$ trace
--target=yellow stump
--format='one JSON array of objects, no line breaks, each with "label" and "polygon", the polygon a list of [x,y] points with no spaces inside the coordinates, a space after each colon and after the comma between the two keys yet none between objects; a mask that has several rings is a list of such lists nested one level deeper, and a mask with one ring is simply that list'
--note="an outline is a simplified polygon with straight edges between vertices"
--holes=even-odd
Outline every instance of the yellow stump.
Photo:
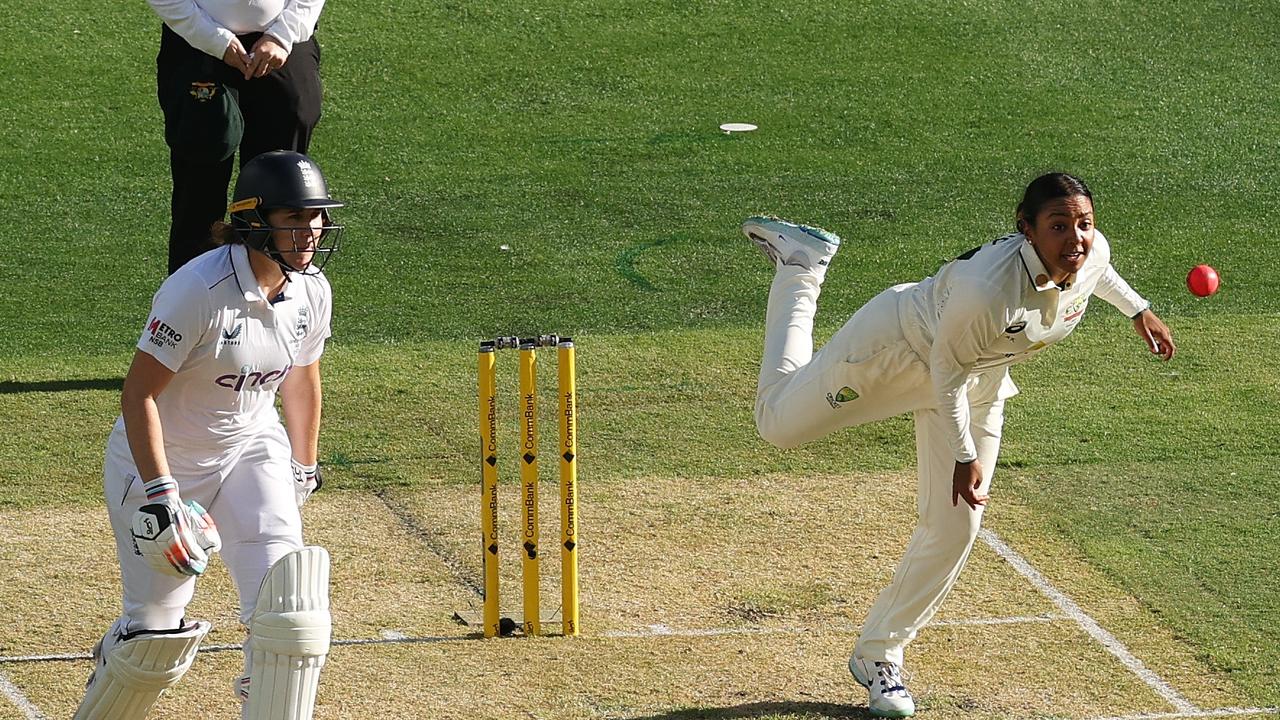
[{"label": "yellow stump", "polygon": [[481,488],[482,563],[484,583],[483,629],[485,637],[494,637],[500,634],[499,595],[499,566],[497,526],[497,504],[498,486],[496,428],[496,389],[495,350],[492,343],[481,343],[478,357],[479,413]]},{"label": "yellow stump", "polygon": [[540,634],[538,543],[539,539],[538,518],[538,448],[536,378],[536,351],[534,342],[522,342],[519,351],[520,358],[521,428],[521,451],[522,517],[522,563],[524,626],[525,634],[531,636]]},{"label": "yellow stump", "polygon": [[560,445],[559,449],[560,489],[562,589],[562,605],[563,633],[567,636],[577,636],[579,632],[579,610],[577,485],[577,412],[575,350],[572,342],[565,341],[558,344],[558,363],[560,407]]}]

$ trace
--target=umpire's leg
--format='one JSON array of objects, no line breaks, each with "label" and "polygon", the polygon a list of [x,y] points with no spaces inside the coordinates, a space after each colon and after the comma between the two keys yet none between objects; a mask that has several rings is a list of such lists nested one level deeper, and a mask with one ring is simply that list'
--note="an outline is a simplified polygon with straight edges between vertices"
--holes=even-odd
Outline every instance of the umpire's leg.
[{"label": "umpire's leg", "polygon": [[211,237],[211,226],[215,221],[223,219],[227,204],[227,193],[232,167],[232,158],[216,164],[194,162],[171,151],[170,165],[173,182],[171,209],[172,216],[169,238],[169,273],[171,274],[195,257],[214,247]]},{"label": "umpire's leg", "polygon": [[[240,107],[245,120],[245,131],[240,147],[240,166],[263,152],[274,150],[290,150],[307,153],[313,130],[320,120],[322,91],[319,74],[320,52],[316,39],[294,44],[286,63],[279,69],[265,76],[240,83]],[[249,49],[260,35],[242,36],[242,41]]]},{"label": "umpire's leg", "polygon": [[[171,150],[170,165],[173,184],[171,200],[168,270],[172,273],[193,258],[212,247],[210,226],[224,217],[227,203],[227,191],[232,169],[232,158],[216,163],[197,161]],[[164,25],[157,60],[157,86],[161,107],[165,112],[166,129],[178,119],[164,101],[180,70],[193,62],[203,61],[206,56]]]}]

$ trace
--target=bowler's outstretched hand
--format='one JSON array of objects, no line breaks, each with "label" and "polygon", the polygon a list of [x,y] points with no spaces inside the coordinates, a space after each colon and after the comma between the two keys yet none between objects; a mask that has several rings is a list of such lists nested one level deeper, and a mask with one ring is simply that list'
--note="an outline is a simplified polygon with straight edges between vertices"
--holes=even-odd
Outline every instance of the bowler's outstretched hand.
[{"label": "bowler's outstretched hand", "polygon": [[1169,360],[1174,356],[1176,349],[1170,329],[1152,310],[1146,309],[1132,320],[1135,330],[1144,341],[1150,352],[1157,355],[1164,360]]}]

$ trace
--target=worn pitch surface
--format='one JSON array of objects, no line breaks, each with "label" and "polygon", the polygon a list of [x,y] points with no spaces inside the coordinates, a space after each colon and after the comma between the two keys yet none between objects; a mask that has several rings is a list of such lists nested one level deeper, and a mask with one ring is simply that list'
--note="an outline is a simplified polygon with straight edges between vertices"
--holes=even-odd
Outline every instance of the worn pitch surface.
[{"label": "worn pitch surface", "polygon": [[[914,478],[901,475],[790,477],[773,475],[728,481],[711,478],[640,478],[581,487],[582,638],[482,639],[453,616],[479,610],[478,490],[458,487],[320,494],[305,508],[309,542],[328,546],[334,561],[332,599],[337,639],[323,678],[319,718],[422,717],[515,718],[863,717],[865,697],[843,667],[873,594],[886,583],[913,527]],[[1174,712],[1174,708],[982,542],[939,618],[908,650],[909,684],[928,717],[1102,717]],[[87,659],[23,659],[85,653],[119,610],[114,588],[115,561],[106,548],[83,541],[109,533],[104,512],[90,508],[52,517],[45,509],[0,513],[0,530],[7,539],[0,571],[0,616],[11,619],[0,628],[0,674],[47,717],[69,717],[90,667]],[[1048,543],[1021,508],[995,505],[988,519],[991,527],[1197,709],[1232,706],[1230,686],[1216,680],[1143,610],[1063,548]],[[201,585],[190,615],[211,619],[216,627],[192,672],[157,706],[157,718],[230,717],[237,713],[229,686],[241,660],[233,645],[241,641],[228,574],[219,564]],[[548,481],[542,487],[544,616],[554,620],[559,606],[556,486]],[[503,485],[503,612],[519,608],[519,563],[514,540],[518,510],[515,486]],[[16,703],[0,703],[0,718],[27,718]]]}]

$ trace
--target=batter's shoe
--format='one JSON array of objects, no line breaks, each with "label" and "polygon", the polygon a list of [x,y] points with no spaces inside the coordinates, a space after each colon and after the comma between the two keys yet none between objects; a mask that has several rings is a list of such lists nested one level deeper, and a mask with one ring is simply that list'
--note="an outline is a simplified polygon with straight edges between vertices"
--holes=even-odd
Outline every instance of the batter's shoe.
[{"label": "batter's shoe", "polygon": [[816,272],[821,279],[839,247],[842,239],[835,234],[820,228],[794,223],[771,216],[751,216],[742,225],[742,232],[778,267],[785,265],[796,266]]},{"label": "batter's shoe", "polygon": [[913,699],[903,684],[900,666],[892,663],[865,660],[855,656],[850,658],[848,667],[855,680],[869,691],[869,709],[872,716],[888,718],[904,718],[914,715],[915,709]]}]

